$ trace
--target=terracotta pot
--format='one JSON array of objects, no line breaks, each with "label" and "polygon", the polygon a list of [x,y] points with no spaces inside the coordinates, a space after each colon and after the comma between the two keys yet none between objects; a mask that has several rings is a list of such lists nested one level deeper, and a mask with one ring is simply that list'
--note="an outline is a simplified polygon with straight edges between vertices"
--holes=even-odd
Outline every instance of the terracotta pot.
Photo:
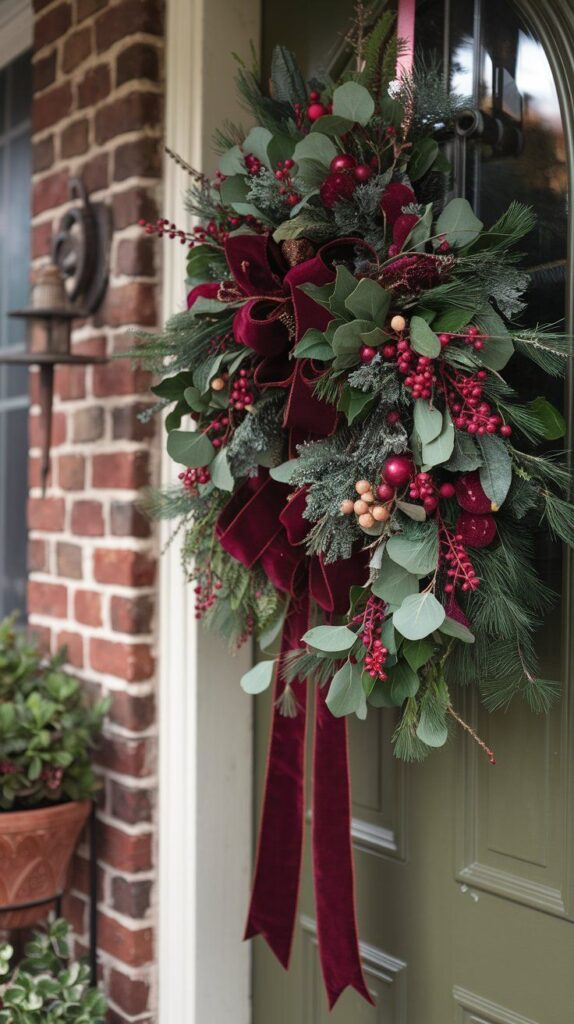
[{"label": "terracotta pot", "polygon": [[83,800],[44,808],[10,812],[0,812],[0,929],[26,927],[39,921],[52,909],[53,904],[47,901],[40,906],[17,910],[2,910],[2,908],[35,902],[55,900],[64,890],[69,864],[80,835],[90,812],[91,800]]}]

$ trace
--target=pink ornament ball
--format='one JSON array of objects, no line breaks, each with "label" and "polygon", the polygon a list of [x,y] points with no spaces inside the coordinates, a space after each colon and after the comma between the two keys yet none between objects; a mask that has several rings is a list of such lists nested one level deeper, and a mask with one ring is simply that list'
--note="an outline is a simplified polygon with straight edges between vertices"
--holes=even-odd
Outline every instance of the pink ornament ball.
[{"label": "pink ornament ball", "polygon": [[331,172],[341,172],[354,169],[356,165],[356,161],[354,157],[349,154],[339,154],[331,160],[330,167]]},{"label": "pink ornament ball", "polygon": [[370,363],[376,354],[376,349],[370,346],[363,346],[360,350],[360,358],[361,362],[366,364]]},{"label": "pink ornament ball", "polygon": [[403,456],[393,456],[386,461],[383,467],[382,475],[385,482],[396,488],[406,485],[411,477],[413,470],[413,464],[410,458]]},{"label": "pink ornament ball", "polygon": [[446,482],[441,485],[439,489],[439,493],[442,498],[453,498],[456,492],[455,486],[452,483]]},{"label": "pink ornament ball", "polygon": [[465,511],[477,514],[485,514],[491,512],[491,501],[485,493],[482,487],[478,470],[462,475],[458,480],[456,484],[456,496],[458,503]]},{"label": "pink ornament ball", "polygon": [[389,501],[394,497],[395,493],[395,488],[387,483],[383,483],[376,487],[376,494],[379,499],[383,501]]},{"label": "pink ornament ball", "polygon": [[358,182],[363,183],[367,181],[371,178],[372,174],[372,170],[368,165],[364,164],[360,164],[355,167],[354,172],[355,177]]},{"label": "pink ornament ball", "polygon": [[482,548],[487,546],[492,543],[496,535],[496,523],[494,517],[490,514],[474,514],[464,511],[460,513],[456,526],[456,533],[462,537],[462,543],[468,547],[477,548]]}]

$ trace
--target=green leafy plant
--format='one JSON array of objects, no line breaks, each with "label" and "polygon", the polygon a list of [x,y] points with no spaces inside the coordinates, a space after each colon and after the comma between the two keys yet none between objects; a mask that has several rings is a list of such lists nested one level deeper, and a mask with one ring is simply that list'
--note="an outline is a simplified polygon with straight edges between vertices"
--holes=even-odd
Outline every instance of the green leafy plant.
[{"label": "green leafy plant", "polygon": [[38,931],[25,948],[26,957],[18,967],[12,967],[13,949],[7,943],[0,947],[0,1024],[104,1024],[107,1003],[102,993],[96,988],[90,987],[88,966],[79,962],[71,962],[68,940],[69,925],[60,918],[42,932]]},{"label": "green leafy plant", "polygon": [[33,807],[88,798],[95,792],[97,786],[91,763],[90,752],[108,706],[105,700],[92,705],[85,700],[79,683],[62,670],[63,652],[47,662],[43,659],[37,643],[15,628],[15,615],[0,622],[0,809],[7,810]]}]

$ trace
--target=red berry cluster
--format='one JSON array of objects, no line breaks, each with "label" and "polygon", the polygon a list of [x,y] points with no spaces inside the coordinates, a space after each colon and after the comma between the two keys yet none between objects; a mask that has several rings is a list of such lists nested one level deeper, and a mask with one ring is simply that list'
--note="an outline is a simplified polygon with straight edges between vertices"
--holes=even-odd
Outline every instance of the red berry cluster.
[{"label": "red berry cluster", "polygon": [[431,476],[428,472],[420,472],[414,477],[409,486],[410,499],[421,500],[424,508],[427,513],[432,513],[437,509],[440,498],[452,498],[455,494],[455,487],[450,483],[444,483],[437,487]]},{"label": "red berry cluster", "polygon": [[501,416],[493,412],[492,408],[483,398],[483,382],[488,376],[487,371],[479,370],[474,374],[467,376],[459,372],[449,374],[445,371],[443,375],[447,386],[446,395],[449,407],[453,415],[454,424],[457,429],[481,436],[498,433],[503,437],[508,437],[513,433],[510,425],[505,424]]},{"label": "red berry cluster", "polygon": [[209,425],[205,433],[211,434],[210,439],[213,446],[217,449],[221,447],[225,442],[229,425],[229,418],[224,412],[214,418]]},{"label": "red berry cluster", "polygon": [[15,762],[9,761],[0,761],[0,774],[9,774],[7,775],[15,774],[19,771],[18,766]]},{"label": "red berry cluster", "polygon": [[434,361],[428,357],[416,354],[411,348],[408,341],[401,337],[397,343],[397,368],[401,374],[405,375],[404,385],[411,393],[413,399],[423,399],[430,400],[433,392],[433,386],[437,379],[434,369]]},{"label": "red berry cluster", "polygon": [[480,584],[460,534],[454,534],[441,523],[440,528],[440,559],[442,567],[446,569],[446,575],[448,579],[444,586],[444,592],[450,594],[459,588],[464,592],[474,591]]},{"label": "red berry cluster", "polygon": [[308,119],[313,122],[330,112],[330,108],[320,102],[320,93],[314,90],[309,93],[309,103],[306,112]]},{"label": "red berry cluster", "polygon": [[210,473],[207,466],[196,468],[188,468],[179,474],[178,478],[182,481],[184,487],[191,491],[195,491],[198,485],[208,483],[210,479]]},{"label": "red berry cluster", "polygon": [[252,371],[248,369],[241,369],[232,384],[231,388],[229,405],[233,407],[236,411],[241,411],[254,403],[254,395],[251,389],[251,385]]},{"label": "red berry cluster", "polygon": [[285,200],[289,206],[295,206],[302,198],[300,194],[295,190],[290,172],[294,166],[294,161],[289,158],[284,161],[279,161],[274,175],[277,181],[281,182],[279,190],[280,195],[284,196]]},{"label": "red berry cluster", "polygon": [[381,643],[381,633],[386,611],[386,605],[378,598],[370,596],[362,614],[355,617],[354,621],[362,624],[361,639],[363,644],[367,651],[364,660],[364,669],[371,678],[386,681],[387,675],[384,671],[384,666],[388,657],[388,649]]},{"label": "red berry cluster", "polygon": [[151,235],[155,234],[159,239],[165,236],[171,239],[179,239],[181,245],[188,243],[190,247],[194,244],[194,238],[192,232],[187,232],[177,228],[177,225],[166,218],[159,218],[154,222],[149,222],[144,219],[138,220],[139,226],[143,228],[146,234]]},{"label": "red berry cluster", "polygon": [[320,195],[322,203],[326,208],[331,209],[338,201],[351,199],[357,186],[369,180],[373,173],[373,168],[367,164],[359,164],[351,154],[343,153],[334,157],[330,164],[330,173],[320,186]]},{"label": "red berry cluster", "polygon": [[262,167],[262,163],[257,157],[252,154],[246,154],[244,158],[244,162],[249,175],[256,176],[260,171]]},{"label": "red berry cluster", "polygon": [[204,583],[198,582],[194,589],[195,599],[195,618],[199,620],[208,612],[215,602],[218,596],[217,592],[221,589],[222,585],[220,581],[212,581],[211,573],[207,574]]}]

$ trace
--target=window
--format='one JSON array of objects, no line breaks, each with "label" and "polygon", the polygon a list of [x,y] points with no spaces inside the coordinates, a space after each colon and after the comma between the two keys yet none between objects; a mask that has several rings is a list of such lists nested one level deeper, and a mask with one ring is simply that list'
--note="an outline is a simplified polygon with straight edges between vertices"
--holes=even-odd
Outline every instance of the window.
[{"label": "window", "polygon": [[[31,55],[27,51],[0,68],[0,347],[22,347],[25,342],[24,322],[8,318],[7,311],[25,306],[29,299],[31,158],[30,120],[32,91],[31,78]],[[28,383],[26,367],[8,367],[0,364],[0,617],[15,609],[25,612],[26,592],[26,526],[25,513],[27,489],[28,431]]]}]

